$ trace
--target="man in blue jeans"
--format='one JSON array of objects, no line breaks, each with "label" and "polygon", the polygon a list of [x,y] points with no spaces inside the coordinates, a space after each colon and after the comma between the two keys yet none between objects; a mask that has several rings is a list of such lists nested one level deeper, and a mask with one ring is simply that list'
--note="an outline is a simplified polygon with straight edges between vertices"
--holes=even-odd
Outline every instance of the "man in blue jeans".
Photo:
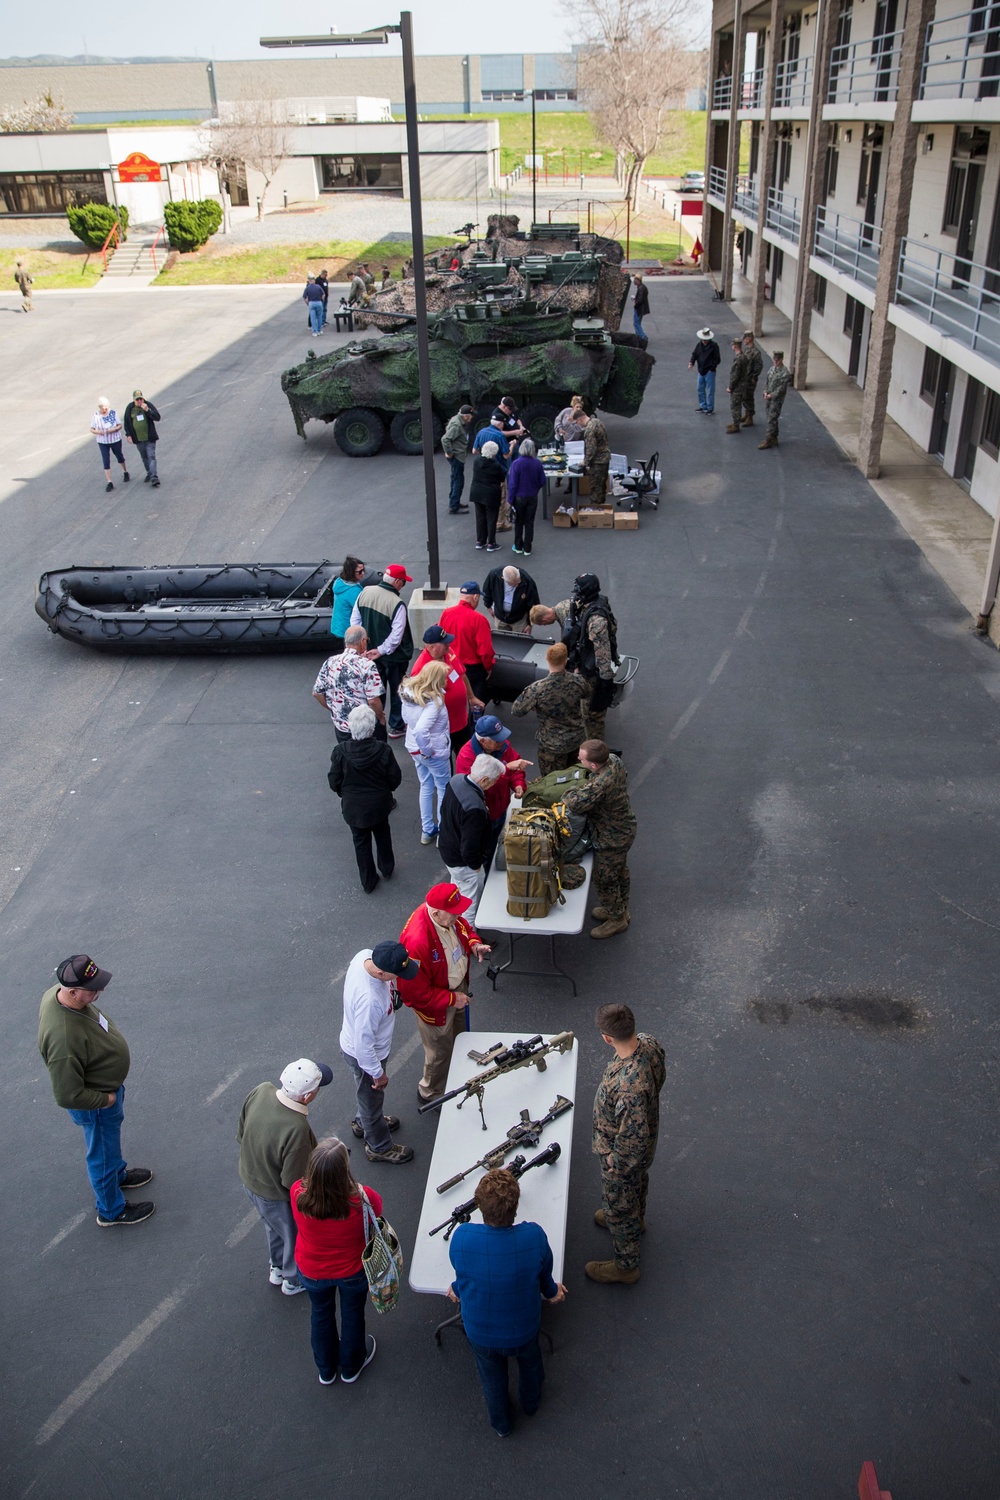
[{"label": "man in blue jeans", "polygon": [[552,1304],[564,1301],[567,1287],[552,1278],[553,1255],[543,1229],[531,1221],[514,1224],[520,1193],[518,1181],[505,1169],[489,1170],[478,1183],[474,1196],[484,1224],[459,1224],[450,1242],[450,1257],[456,1276],[447,1296],[460,1305],[464,1327],[474,1353],[493,1430],[501,1437],[510,1435],[512,1422],[508,1388],[508,1359],[515,1358],[518,1364],[520,1409],[527,1416],[535,1415],[540,1403],[544,1370],[538,1339],[542,1298]]},{"label": "man in blue jeans", "polygon": [[344,1017],[340,1040],[341,1051],[354,1079],[358,1108],[351,1126],[355,1138],[364,1140],[367,1160],[401,1165],[413,1159],[413,1148],[391,1142],[390,1132],[399,1128],[399,1117],[384,1114],[385,1090],[389,1082],[386,1066],[391,1046],[396,1012],[401,1006],[396,980],[415,977],[421,967],[400,942],[386,940],[356,954],[347,969],[344,986]]},{"label": "man in blue jeans", "polygon": [[122,1190],[143,1187],[153,1179],[149,1168],[128,1168],[121,1152],[120,1137],[123,1118],[124,1082],[130,1067],[130,1053],[123,1035],[96,1004],[113,976],[84,954],[65,959],[54,972],[59,983],[45,992],[39,1009],[38,1048],[49,1072],[55,1100],[84,1131],[88,1175],[95,1195],[99,1227],[135,1225],[150,1217],[156,1208],[152,1201],[126,1203]]},{"label": "man in blue jeans", "polygon": [[468,513],[468,506],[461,505],[465,476],[465,464],[468,454],[469,435],[467,430],[475,415],[473,407],[465,403],[450,420],[441,439],[442,450],[448,460],[450,469],[449,514]]},{"label": "man in blue jeans", "polygon": [[721,362],[721,353],[711,328],[706,326],[699,330],[697,336],[699,341],[692,352],[688,366],[689,370],[698,367],[698,410],[706,414],[714,414],[716,372]]}]

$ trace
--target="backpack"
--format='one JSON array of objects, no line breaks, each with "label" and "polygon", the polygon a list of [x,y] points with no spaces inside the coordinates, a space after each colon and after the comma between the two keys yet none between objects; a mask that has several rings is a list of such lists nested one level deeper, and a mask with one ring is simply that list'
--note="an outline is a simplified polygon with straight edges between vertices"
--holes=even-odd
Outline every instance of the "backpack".
[{"label": "backpack", "polygon": [[555,904],[564,902],[560,873],[561,851],[570,836],[570,825],[564,808],[558,804],[551,808],[522,808],[511,813],[504,837],[504,855],[506,864],[508,897],[506,907],[508,913],[524,920],[545,917]]},{"label": "backpack", "polygon": [[581,765],[577,764],[571,767],[555,771],[528,784],[522,797],[522,808],[529,809],[544,807],[551,808],[559,804],[559,810],[569,824],[569,832],[563,841],[559,856],[561,865],[578,862],[584,853],[593,847],[585,815],[573,812],[561,805],[566,791],[585,782],[591,774]]}]

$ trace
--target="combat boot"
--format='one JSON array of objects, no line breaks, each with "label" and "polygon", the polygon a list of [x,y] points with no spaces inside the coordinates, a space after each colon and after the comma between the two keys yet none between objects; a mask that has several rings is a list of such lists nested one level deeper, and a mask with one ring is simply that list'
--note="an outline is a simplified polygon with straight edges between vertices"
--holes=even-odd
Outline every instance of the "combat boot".
[{"label": "combat boot", "polygon": [[638,1267],[630,1270],[621,1267],[613,1260],[593,1261],[586,1263],[584,1270],[587,1277],[596,1282],[603,1283],[620,1283],[628,1285],[634,1284],[639,1280],[640,1272]]},{"label": "combat boot", "polygon": [[[594,1221],[597,1226],[603,1228],[607,1228],[606,1217],[603,1208],[599,1208],[594,1215]],[[646,1233],[646,1223],[644,1215],[640,1220],[642,1234]]]},{"label": "combat boot", "polygon": [[758,446],[759,450],[768,449],[777,446],[777,439],[768,435]]},{"label": "combat boot", "polygon": [[740,428],[739,424],[730,421],[725,430],[726,434],[735,434],[739,432]]},{"label": "combat boot", "polygon": [[625,915],[620,918],[608,918],[598,926],[590,929],[590,937],[597,939],[608,938],[626,931],[629,926],[629,920]]},{"label": "combat boot", "polygon": [[591,915],[593,919],[599,922],[604,922],[610,919],[610,913],[606,907],[598,906],[592,910]]},{"label": "combat boot", "polygon": [[743,419],[741,425],[743,427],[752,427],[754,424],[754,416],[747,414]]}]

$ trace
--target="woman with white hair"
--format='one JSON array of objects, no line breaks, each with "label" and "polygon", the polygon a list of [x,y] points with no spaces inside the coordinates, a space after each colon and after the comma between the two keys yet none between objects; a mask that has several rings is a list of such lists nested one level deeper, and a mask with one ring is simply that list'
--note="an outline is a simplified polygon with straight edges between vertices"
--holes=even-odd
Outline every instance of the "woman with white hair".
[{"label": "woman with white hair", "polygon": [[518,456],[511,465],[508,475],[507,499],[514,513],[514,526],[515,534],[512,552],[529,557],[532,551],[535,518],[539,492],[546,482],[545,470],[537,456],[536,444],[529,437],[521,442]]},{"label": "woman with white hair", "polygon": [[476,513],[476,549],[492,552],[499,549],[496,540],[496,531],[502,496],[502,488],[507,476],[503,465],[499,460],[499,445],[491,440],[483,444],[480,455],[474,459],[471,485],[469,494]]},{"label": "woman with white hair", "polygon": [[127,483],[130,479],[122,446],[123,425],[106,397],[102,396],[98,398],[97,408],[90,429],[96,438],[106,479],[106,492],[110,492],[115,488],[110,476],[111,457],[113,453],[121,467],[123,481]]},{"label": "woman with white hair", "polygon": [[[329,786],[341,799],[343,816],[351,829],[361,883],[366,893],[371,893],[378,884],[379,876],[389,879],[394,871],[394,855],[388,817],[394,805],[393,793],[402,780],[401,770],[388,743],[373,738],[376,721],[375,713],[366,703],[353,708],[347,719],[351,739],[334,746],[328,777]],[[378,869],[372,850],[373,838]]]}]

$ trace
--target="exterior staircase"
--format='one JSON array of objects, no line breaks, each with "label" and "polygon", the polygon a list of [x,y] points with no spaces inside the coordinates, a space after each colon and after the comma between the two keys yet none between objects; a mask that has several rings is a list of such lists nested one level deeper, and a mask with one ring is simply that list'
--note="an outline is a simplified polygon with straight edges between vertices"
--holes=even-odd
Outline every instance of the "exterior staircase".
[{"label": "exterior staircase", "polygon": [[159,272],[167,253],[167,247],[161,234],[154,258],[153,246],[157,238],[157,228],[132,228],[129,233],[128,239],[115,250],[96,289],[117,290],[148,286]]}]

